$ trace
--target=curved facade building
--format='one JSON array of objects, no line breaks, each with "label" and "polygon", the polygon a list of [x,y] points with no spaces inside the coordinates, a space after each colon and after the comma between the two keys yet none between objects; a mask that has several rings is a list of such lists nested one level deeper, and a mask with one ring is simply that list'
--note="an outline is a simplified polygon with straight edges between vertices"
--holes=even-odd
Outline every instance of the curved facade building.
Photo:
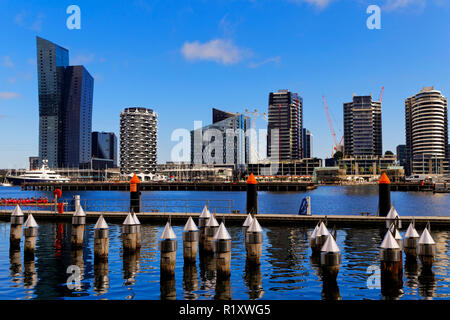
[{"label": "curved facade building", "polygon": [[131,107],[124,110],[120,115],[120,171],[121,175],[126,175],[131,176],[135,173],[143,180],[150,180],[152,175],[156,172],[157,150],[157,115],[153,110],[139,107]]},{"label": "curved facade building", "polygon": [[406,149],[408,161],[407,166],[407,174],[443,174],[448,172],[448,156],[446,148],[448,141],[447,99],[440,92],[432,87],[424,87],[419,93],[405,100],[406,144]]}]

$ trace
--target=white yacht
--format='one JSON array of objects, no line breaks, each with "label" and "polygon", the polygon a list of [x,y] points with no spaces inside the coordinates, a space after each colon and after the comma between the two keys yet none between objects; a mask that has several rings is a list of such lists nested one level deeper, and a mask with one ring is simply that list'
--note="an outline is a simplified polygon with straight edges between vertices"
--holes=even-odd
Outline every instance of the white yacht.
[{"label": "white yacht", "polygon": [[22,174],[15,176],[8,174],[6,175],[5,180],[9,183],[15,185],[21,185],[26,182],[69,182],[71,178],[61,176],[52,170],[48,167],[48,160],[44,160],[41,168],[37,170],[29,170]]}]

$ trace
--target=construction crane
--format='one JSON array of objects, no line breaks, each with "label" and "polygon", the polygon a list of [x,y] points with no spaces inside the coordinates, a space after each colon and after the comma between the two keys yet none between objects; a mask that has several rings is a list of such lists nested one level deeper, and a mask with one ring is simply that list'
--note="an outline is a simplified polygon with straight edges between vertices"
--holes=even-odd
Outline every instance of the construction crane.
[{"label": "construction crane", "polygon": [[[244,114],[250,118],[250,128],[256,132],[256,117],[260,117],[267,121],[268,119],[267,114],[265,111],[263,114],[259,113],[257,109],[256,108],[253,112],[246,109],[245,110]],[[250,146],[251,144],[250,151],[250,161],[255,161],[262,160],[262,156],[258,153],[256,145],[256,141],[250,141]],[[248,138],[252,139],[252,135]]]},{"label": "construction crane", "polygon": [[325,98],[325,96],[323,96],[323,101],[327,117],[330,128],[334,143],[333,148],[332,154],[331,156],[335,155],[334,154],[342,145],[344,137],[343,136],[338,144],[336,136],[334,129],[328,106],[327,105]]},{"label": "construction crane", "polygon": [[381,92],[379,97],[379,101],[381,104],[383,97],[384,89],[384,85],[381,90]]}]

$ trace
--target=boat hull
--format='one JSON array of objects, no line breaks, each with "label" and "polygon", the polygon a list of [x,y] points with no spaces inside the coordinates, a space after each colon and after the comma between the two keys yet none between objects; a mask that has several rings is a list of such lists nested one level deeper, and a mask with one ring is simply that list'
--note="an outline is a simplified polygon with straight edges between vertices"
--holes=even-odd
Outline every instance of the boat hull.
[{"label": "boat hull", "polygon": [[6,179],[10,184],[14,185],[19,186],[25,183],[33,183],[31,182],[40,183],[64,183],[69,181],[64,179],[59,180],[55,179],[39,179],[23,178],[19,177],[7,176]]}]

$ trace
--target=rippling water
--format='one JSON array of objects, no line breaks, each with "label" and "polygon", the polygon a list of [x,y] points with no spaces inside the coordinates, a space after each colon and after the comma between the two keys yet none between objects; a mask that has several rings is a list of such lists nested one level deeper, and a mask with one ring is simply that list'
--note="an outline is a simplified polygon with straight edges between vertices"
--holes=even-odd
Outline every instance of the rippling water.
[{"label": "rippling water", "polygon": [[[216,278],[213,259],[200,259],[198,255],[195,266],[184,266],[181,238],[183,226],[173,226],[179,241],[175,280],[160,280],[158,240],[163,228],[155,225],[142,225],[142,247],[136,255],[123,257],[119,225],[110,224],[110,250],[108,263],[93,263],[93,224],[86,225],[84,249],[80,251],[70,251],[70,224],[39,223],[39,233],[36,246],[35,261],[25,261],[22,252],[9,253],[9,222],[0,222],[0,299],[211,299],[344,299],[382,299],[381,288],[370,289],[367,284],[370,273],[366,272],[370,265],[379,266],[378,246],[381,242],[384,230],[374,229],[339,229],[337,242],[342,252],[342,261],[336,286],[324,284],[319,276],[318,267],[311,258],[311,251],[308,244],[308,235],[312,230],[308,228],[264,227],[263,253],[260,268],[248,268],[246,264],[243,232],[240,227],[228,227],[232,240],[231,276],[229,281],[221,281]],[[403,289],[404,293],[399,299],[448,298],[450,294],[449,261],[449,231],[433,231],[432,235],[437,243],[437,260],[433,266],[433,276],[421,276],[420,264],[405,267]],[[72,290],[68,289],[67,282],[70,274],[65,272],[70,265],[77,265],[81,271],[82,279],[79,287]]]},{"label": "rippling water", "polygon": [[[386,230],[350,228],[339,229],[337,241],[342,253],[342,260],[336,286],[321,280],[317,263],[311,256],[308,238],[313,229],[304,227],[269,227],[263,225],[264,239],[261,266],[255,269],[246,267],[244,239],[241,227],[229,226],[232,242],[231,276],[228,281],[217,280],[214,270],[214,260],[198,258],[195,266],[184,266],[182,247],[182,225],[175,225],[174,230],[178,238],[176,272],[174,280],[160,279],[158,241],[164,226],[148,224],[142,226],[142,248],[135,256],[123,256],[119,225],[110,223],[110,250],[108,263],[93,262],[93,224],[86,224],[84,250],[71,252],[70,243],[71,224],[46,222],[38,220],[39,230],[34,261],[25,261],[23,255],[23,238],[21,244],[22,252],[9,252],[9,222],[0,221],[0,299],[216,299],[363,299],[384,299],[381,289],[368,286],[369,277],[374,275],[367,268],[380,265],[378,248]],[[279,193],[259,192],[259,212],[270,213],[297,213],[302,197],[311,195],[313,214],[358,214],[363,211],[376,212],[378,198],[376,186],[364,187],[321,187],[309,193]],[[432,275],[421,274],[420,264],[404,266],[402,294],[393,298],[406,299],[448,299],[450,294],[449,259],[449,231],[432,230],[432,234],[437,244],[437,256]],[[392,201],[401,215],[448,215],[450,204],[450,195],[415,192],[391,192]],[[230,199],[234,200],[233,209],[245,210],[245,192],[186,192],[143,192],[143,199]],[[126,199],[130,196],[125,192],[79,192],[82,199]],[[80,267],[82,279],[79,287],[71,291],[66,284],[70,275],[66,271],[71,264]],[[17,188],[0,188],[0,197],[27,197],[51,194],[43,192],[22,192]],[[69,199],[76,193],[67,193],[63,195]]]}]

